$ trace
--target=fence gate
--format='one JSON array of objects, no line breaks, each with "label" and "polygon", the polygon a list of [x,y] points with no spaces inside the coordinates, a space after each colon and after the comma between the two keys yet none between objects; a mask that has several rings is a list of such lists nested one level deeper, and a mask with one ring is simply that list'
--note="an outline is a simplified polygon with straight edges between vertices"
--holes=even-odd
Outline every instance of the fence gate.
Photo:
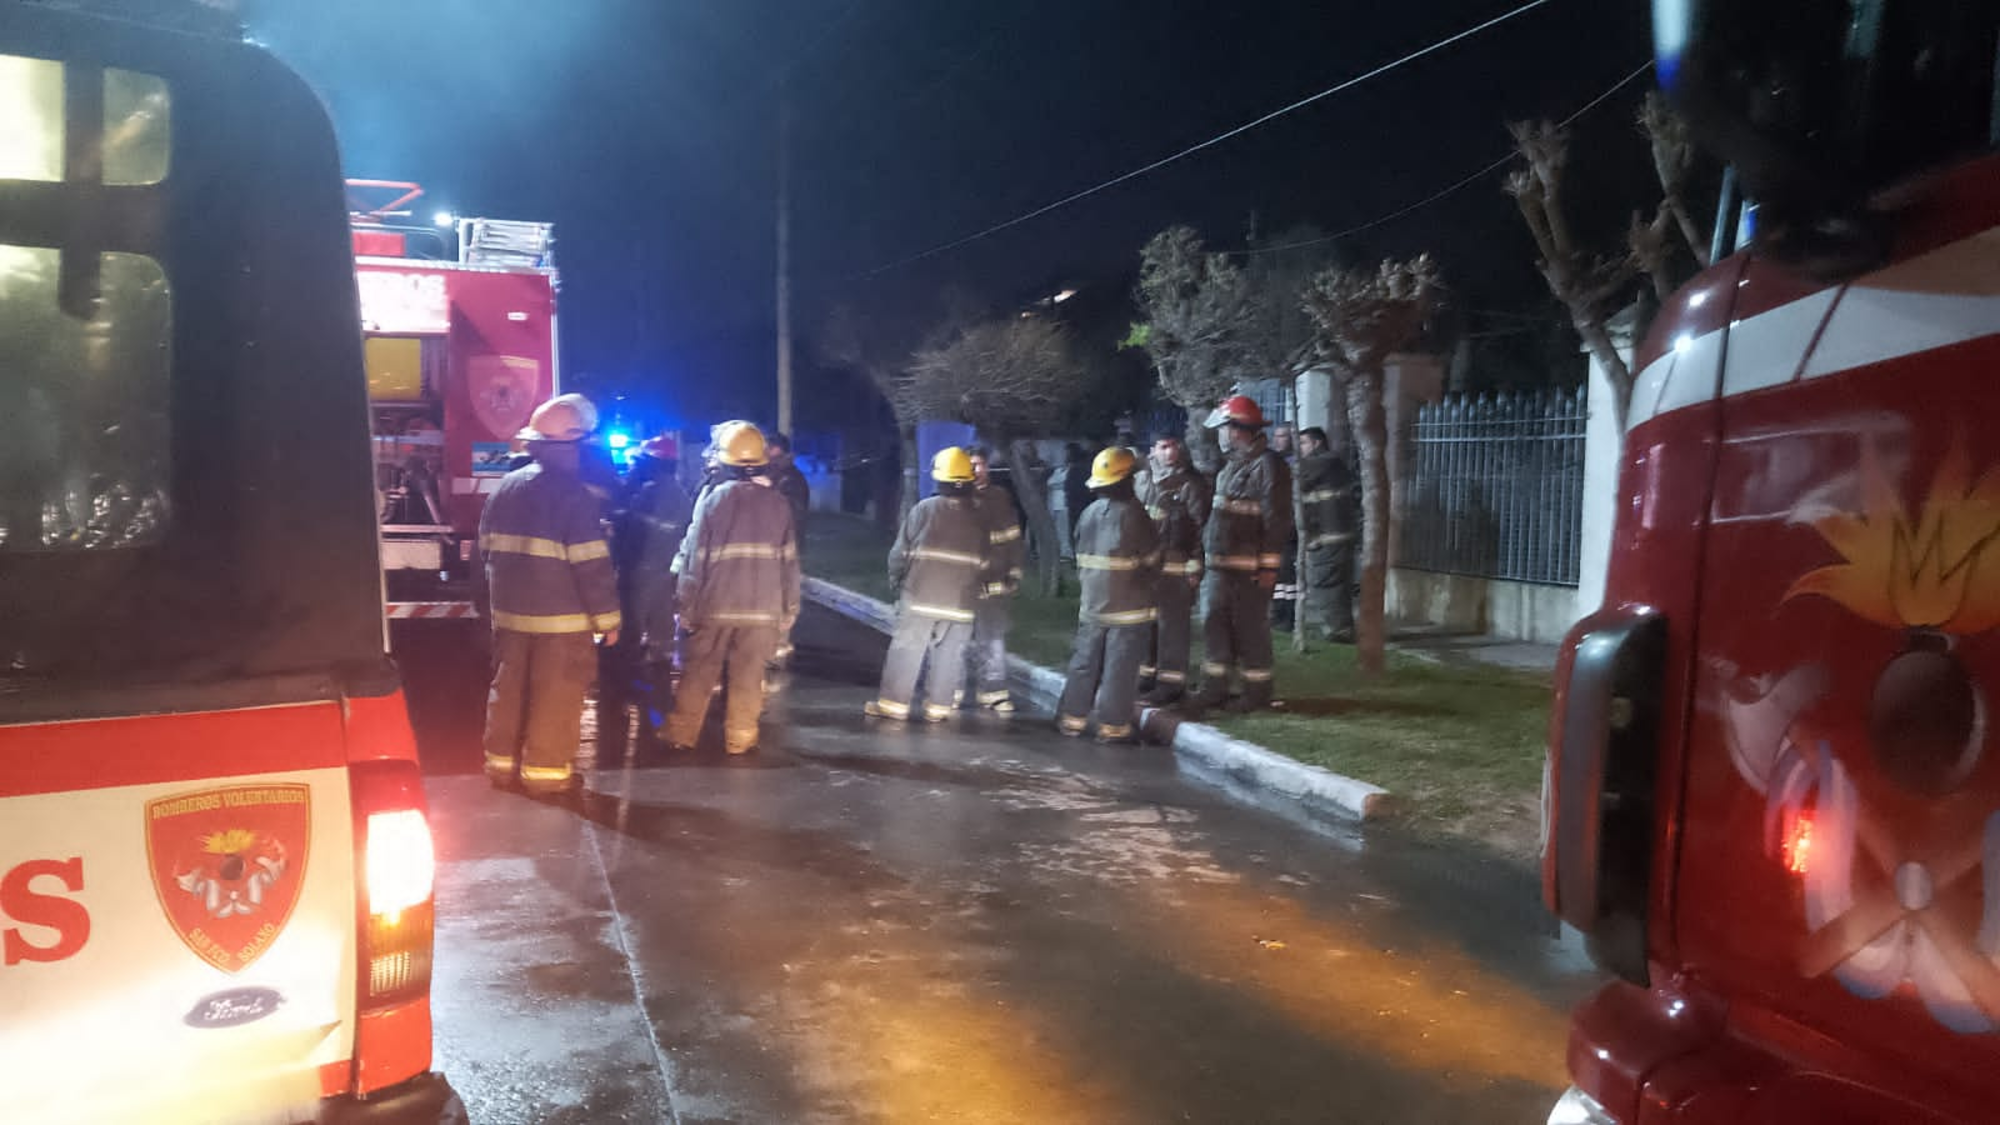
[{"label": "fence gate", "polygon": [[1398,545],[1400,567],[1530,583],[1575,586],[1578,581],[1588,392],[1578,389],[1481,396],[1454,396],[1420,408],[1415,425]]}]

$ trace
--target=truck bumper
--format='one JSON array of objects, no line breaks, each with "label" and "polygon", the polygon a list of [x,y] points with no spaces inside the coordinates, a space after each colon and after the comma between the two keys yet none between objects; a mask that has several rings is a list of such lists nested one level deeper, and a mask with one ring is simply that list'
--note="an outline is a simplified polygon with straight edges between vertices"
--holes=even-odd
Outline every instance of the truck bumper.
[{"label": "truck bumper", "polygon": [[350,1097],[330,1099],[323,1103],[317,1125],[465,1125],[468,1119],[459,1097],[442,1074],[430,1072],[376,1094],[363,1101]]},{"label": "truck bumper", "polygon": [[1573,1021],[1567,1061],[1575,1088],[1548,1118],[1550,1125],[1865,1125],[1965,1125],[1994,1120],[1978,1085],[1992,1080],[1976,1075],[1973,1088],[1956,1091],[1878,1059],[1864,1057],[1782,1016],[1743,1002],[1730,1004],[1678,980],[1669,986],[1646,989],[1623,983],[1610,984],[1579,1007]]}]

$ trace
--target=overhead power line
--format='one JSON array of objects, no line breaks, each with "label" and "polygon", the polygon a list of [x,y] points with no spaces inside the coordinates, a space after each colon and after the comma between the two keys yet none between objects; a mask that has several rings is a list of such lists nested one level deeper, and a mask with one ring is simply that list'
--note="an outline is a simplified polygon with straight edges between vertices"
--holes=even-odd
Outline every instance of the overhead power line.
[{"label": "overhead power line", "polygon": [[[1501,169],[1517,159],[1518,152],[1511,150],[1496,160],[1424,198],[1368,221],[1328,235],[1271,246],[1232,252],[1240,257],[1272,253],[1324,244],[1346,238],[1396,220],[1441,200]],[[1582,117],[1650,70],[1654,64],[1649,60],[1564,119],[1559,125],[1566,127]]]},{"label": "overhead power line", "polygon": [[851,276],[849,280],[872,277],[941,254],[1019,225],[1149,173],[1231,139],[1284,116],[1355,87],[1554,1],[1530,0],[1520,6],[1273,111],[1162,158],[973,233]]}]

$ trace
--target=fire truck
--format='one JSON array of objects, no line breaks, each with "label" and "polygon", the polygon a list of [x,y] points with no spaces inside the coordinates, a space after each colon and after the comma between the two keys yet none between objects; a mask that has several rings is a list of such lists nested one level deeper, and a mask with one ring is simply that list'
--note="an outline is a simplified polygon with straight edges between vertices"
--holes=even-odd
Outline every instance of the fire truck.
[{"label": "fire truck", "polygon": [[370,423],[351,240],[333,131],[316,94],[209,7],[160,0],[146,9],[173,27],[95,14],[139,5],[0,0],[0,396],[10,433],[0,444],[0,1116],[11,1122],[436,1122],[457,1100],[432,1066],[433,843],[417,756],[398,676],[385,651]]},{"label": "fire truck", "polygon": [[484,502],[510,467],[513,440],[536,405],[560,392],[553,227],[548,223],[442,216],[429,228],[409,224],[410,208],[424,193],[414,182],[349,180],[350,202],[378,196],[377,206],[358,206],[350,213],[372,418],[387,612],[391,619],[473,617],[477,529]]},{"label": "fire truck", "polygon": [[1699,141],[1727,161],[1756,215],[1748,246],[1719,260],[1666,303],[1637,353],[1605,604],[1573,630],[1560,657],[1546,789],[1545,900],[1617,978],[1576,1011],[1567,1061],[1574,1083],[1548,1120],[1596,1125],[1967,1124],[2000,1120],[2000,762],[1993,719],[2000,668],[2000,182],[1997,6],[1891,0],[1805,5],[1769,0],[1660,0],[1654,11],[1659,78]]}]

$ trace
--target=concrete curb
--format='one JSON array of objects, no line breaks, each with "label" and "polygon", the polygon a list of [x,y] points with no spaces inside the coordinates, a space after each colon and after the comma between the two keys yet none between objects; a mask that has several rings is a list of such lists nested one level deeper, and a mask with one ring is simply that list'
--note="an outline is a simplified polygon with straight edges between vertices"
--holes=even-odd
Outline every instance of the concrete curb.
[{"label": "concrete curb", "polygon": [[[1170,712],[1148,708],[1141,713],[1141,727],[1149,738],[1171,745],[1178,758],[1247,787],[1360,821],[1377,820],[1397,810],[1393,795],[1378,786],[1297,761],[1198,722],[1183,720]],[[803,590],[805,598],[886,634],[894,631],[895,607],[821,579],[806,577]],[[1037,709],[1052,713],[1064,687],[1064,674],[1009,654],[1010,676]]]}]

